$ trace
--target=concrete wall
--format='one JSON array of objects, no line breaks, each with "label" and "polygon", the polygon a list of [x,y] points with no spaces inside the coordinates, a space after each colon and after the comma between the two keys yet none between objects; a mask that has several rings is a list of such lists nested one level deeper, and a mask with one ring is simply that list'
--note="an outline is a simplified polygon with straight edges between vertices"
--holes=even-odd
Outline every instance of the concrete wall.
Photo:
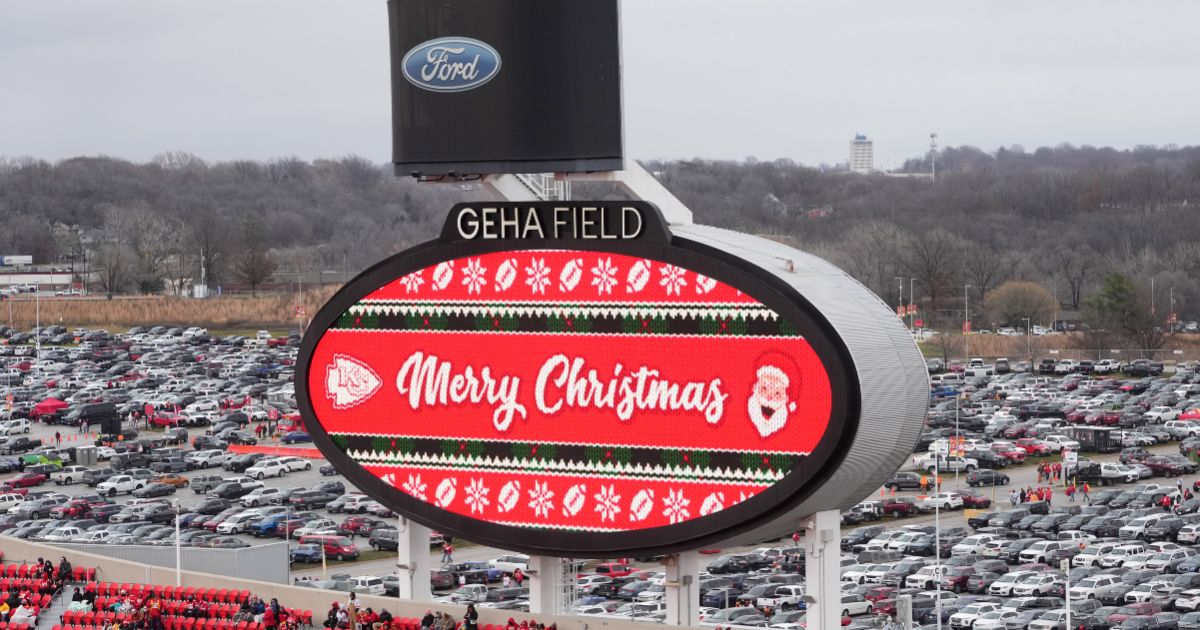
[{"label": "concrete wall", "polygon": [[[52,559],[56,564],[61,556],[66,556],[74,566],[97,567],[97,580],[103,581],[175,585],[175,569],[153,566],[30,542],[0,535],[0,548],[7,563],[31,562],[39,557]],[[248,590],[265,599],[276,598],[285,607],[313,610],[314,624],[319,627],[334,600],[343,605],[349,597],[346,593],[241,579],[235,576],[216,575],[184,571],[182,575],[182,585],[200,588],[218,588]],[[572,617],[557,615],[527,615],[514,611],[479,608],[479,623],[504,624],[508,618],[533,619],[545,624],[556,623],[559,630],[587,630],[598,628],[617,630],[647,630],[648,624],[594,617]],[[360,606],[388,610],[398,617],[421,617],[426,610],[442,611],[461,618],[466,606],[436,604],[385,597],[359,595]]]},{"label": "concrete wall", "polygon": [[[241,576],[259,581],[287,584],[289,577],[288,564],[289,550],[287,542],[281,542],[236,549],[208,549],[185,547],[181,549],[181,566],[185,569],[201,573]],[[173,571],[175,566],[175,546],[113,545],[69,543],[53,543],[54,547],[167,568]]]}]

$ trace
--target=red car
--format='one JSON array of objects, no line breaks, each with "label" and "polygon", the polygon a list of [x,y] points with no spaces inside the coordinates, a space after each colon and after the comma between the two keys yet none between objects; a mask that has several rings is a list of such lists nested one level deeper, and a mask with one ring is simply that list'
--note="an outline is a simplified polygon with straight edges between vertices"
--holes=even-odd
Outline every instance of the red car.
[{"label": "red car", "polygon": [[878,586],[870,589],[864,594],[864,599],[873,602],[878,602],[882,600],[894,599],[900,588],[891,586]]},{"label": "red car", "polygon": [[1132,602],[1120,607],[1106,619],[1111,627],[1120,624],[1129,617],[1143,615],[1154,615],[1162,612],[1162,609],[1156,604],[1149,602]]},{"label": "red car", "polygon": [[1075,410],[1066,414],[1065,417],[1066,422],[1072,424],[1076,424],[1087,421],[1085,420],[1091,415],[1088,411],[1082,410]]},{"label": "red car", "polygon": [[947,568],[941,580],[941,589],[948,590],[958,593],[966,589],[967,582],[971,576],[976,573],[973,567],[967,566],[957,566]]},{"label": "red car", "polygon": [[311,517],[306,517],[302,518],[295,518],[279,522],[276,526],[276,535],[280,538],[294,538],[295,531],[305,526],[310,521],[314,519]]},{"label": "red car", "polygon": [[882,512],[885,516],[890,515],[895,517],[906,516],[920,512],[914,499],[907,497],[893,497],[885,500],[882,508]]},{"label": "red car", "polygon": [[1037,456],[1047,455],[1051,454],[1051,448],[1043,442],[1035,438],[1023,438],[1016,440],[1017,447],[1022,448],[1028,455]]},{"label": "red car", "polygon": [[966,509],[975,509],[991,507],[992,501],[990,497],[959,491],[963,501],[963,507]]},{"label": "red car", "polygon": [[635,568],[623,563],[612,562],[598,564],[595,568],[594,573],[600,575],[606,575],[614,578],[627,576],[633,572]]},{"label": "red car", "polygon": [[1027,456],[1027,452],[1023,448],[1014,445],[1014,446],[1000,448],[996,450],[998,454],[1012,462],[1017,463],[1023,463]]},{"label": "red car", "polygon": [[1195,407],[1185,411],[1179,416],[1178,420],[1200,420],[1200,407]]},{"label": "red car", "polygon": [[59,519],[64,518],[77,519],[86,517],[91,512],[93,505],[87,500],[74,499],[65,504],[54,507],[50,511],[50,517]]},{"label": "red car", "polygon": [[178,414],[165,412],[161,412],[154,415],[149,421],[152,426],[169,428],[186,426],[186,419],[182,414]]},{"label": "red car", "polygon": [[872,608],[875,615],[893,616],[897,613],[897,608],[896,599],[891,598],[874,601]]},{"label": "red car", "polygon": [[31,472],[27,472],[6,481],[0,485],[0,489],[7,488],[5,491],[12,491],[12,489],[34,487],[39,486],[48,481],[48,477],[44,474]]}]

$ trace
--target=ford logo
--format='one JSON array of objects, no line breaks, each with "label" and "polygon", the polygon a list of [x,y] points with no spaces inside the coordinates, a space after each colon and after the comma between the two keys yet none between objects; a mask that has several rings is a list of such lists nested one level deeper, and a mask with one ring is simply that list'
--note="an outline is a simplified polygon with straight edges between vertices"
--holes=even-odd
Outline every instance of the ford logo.
[{"label": "ford logo", "polygon": [[476,88],[488,82],[498,74],[501,66],[500,54],[486,43],[469,38],[449,37],[426,41],[411,49],[402,59],[402,71],[408,81],[422,89],[438,92],[458,92]]}]

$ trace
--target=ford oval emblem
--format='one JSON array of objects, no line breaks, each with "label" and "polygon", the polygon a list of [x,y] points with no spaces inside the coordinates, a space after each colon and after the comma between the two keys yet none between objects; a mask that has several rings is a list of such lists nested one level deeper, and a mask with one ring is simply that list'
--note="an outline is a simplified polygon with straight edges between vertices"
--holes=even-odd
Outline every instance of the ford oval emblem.
[{"label": "ford oval emblem", "polygon": [[438,92],[458,92],[476,88],[488,82],[498,74],[501,66],[500,54],[486,43],[474,39],[458,37],[447,37],[424,42],[411,49],[402,59],[402,71],[408,81],[422,89]]}]

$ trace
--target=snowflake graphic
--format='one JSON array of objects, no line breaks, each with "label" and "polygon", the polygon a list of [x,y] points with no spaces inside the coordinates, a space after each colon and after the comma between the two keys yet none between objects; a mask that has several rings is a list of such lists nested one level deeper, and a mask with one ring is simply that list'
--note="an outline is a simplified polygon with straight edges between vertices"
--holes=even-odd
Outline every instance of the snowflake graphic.
[{"label": "snowflake graphic", "polygon": [[466,286],[468,290],[468,294],[481,292],[481,287],[485,285],[487,281],[485,275],[487,268],[482,266],[479,257],[468,261],[467,265],[464,271],[464,276],[462,284]]},{"label": "snowflake graphic", "polygon": [[395,474],[389,473],[380,477],[381,481],[391,486],[395,487]]},{"label": "snowflake graphic", "polygon": [[470,507],[472,513],[482,513],[486,507],[491,503],[487,497],[489,490],[483,483],[483,479],[472,479],[466,491],[467,495],[465,501]]},{"label": "snowflake graphic", "polygon": [[672,265],[662,265],[659,270],[662,275],[660,282],[661,286],[665,287],[667,295],[681,295],[682,288],[688,284],[685,276],[686,272],[683,268]]},{"label": "snowflake graphic", "polygon": [[544,294],[546,288],[550,283],[550,270],[546,265],[543,259],[531,259],[530,266],[526,267],[527,278],[526,283],[534,294]]},{"label": "snowflake graphic", "polygon": [[553,498],[555,493],[549,490],[547,482],[535,482],[533,488],[529,493],[531,500],[528,506],[534,510],[536,515],[540,517],[547,518],[549,513],[554,507]]},{"label": "snowflake graphic", "polygon": [[597,287],[599,295],[611,294],[613,288],[617,283],[616,275],[619,270],[614,266],[610,257],[603,260],[598,260],[596,266],[592,268],[591,272],[594,277],[591,282],[591,285]]},{"label": "snowflake graphic", "polygon": [[408,480],[403,484],[402,489],[407,493],[415,498],[425,501],[427,485],[421,478],[420,474],[408,476]]},{"label": "snowflake graphic", "polygon": [[400,284],[404,286],[406,290],[406,293],[416,293],[425,282],[421,272],[419,271],[404,276],[399,280]]},{"label": "snowflake graphic", "polygon": [[602,523],[607,520],[615,521],[616,514],[622,510],[619,505],[620,495],[615,494],[615,487],[611,485],[607,487],[601,486],[600,492],[594,495],[597,502],[596,511],[600,513]]},{"label": "snowflake graphic", "polygon": [[685,499],[682,488],[677,491],[669,490],[668,495],[664,500],[665,509],[663,510],[662,515],[667,517],[672,524],[680,522],[689,518],[690,513],[687,507],[690,503],[690,499]]}]

